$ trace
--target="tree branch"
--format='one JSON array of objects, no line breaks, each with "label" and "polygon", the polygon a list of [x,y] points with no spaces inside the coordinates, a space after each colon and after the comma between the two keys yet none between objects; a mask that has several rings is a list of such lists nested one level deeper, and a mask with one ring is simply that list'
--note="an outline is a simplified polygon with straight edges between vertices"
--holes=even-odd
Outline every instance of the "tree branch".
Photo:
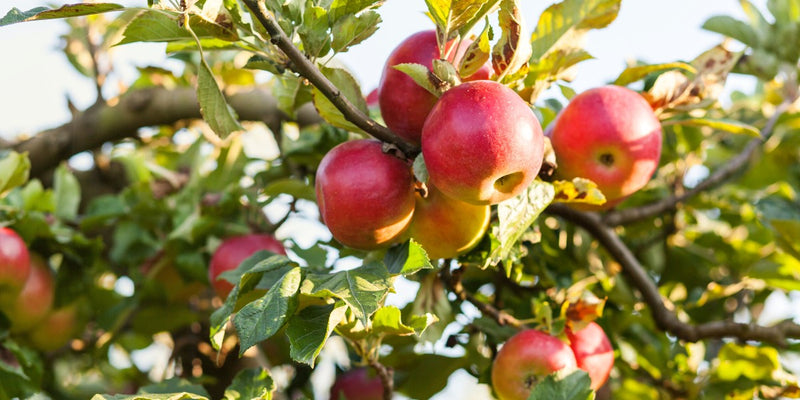
[{"label": "tree branch", "polygon": [[502,326],[508,325],[519,329],[523,328],[522,322],[504,311],[498,309],[492,305],[484,302],[478,299],[468,292],[462,285],[460,276],[463,272],[463,267],[456,270],[455,274],[451,274],[448,263],[445,264],[440,270],[442,279],[453,293],[462,301],[467,301],[480,310],[482,314],[492,318]]},{"label": "tree branch", "polygon": [[[0,149],[9,148],[19,152],[27,152],[31,162],[31,176],[38,176],[56,166],[62,161],[80,152],[97,148],[105,142],[116,141],[137,135],[139,129],[145,127],[172,124],[180,120],[201,118],[195,90],[189,87],[173,89],[168,89],[161,87],[154,87],[129,91],[113,101],[97,103],[81,113],[76,114],[72,121],[58,127],[41,132],[27,140],[13,144],[0,142]],[[280,129],[280,123],[288,118],[277,108],[277,101],[270,93],[268,89],[255,87],[231,94],[228,98],[229,104],[236,110],[241,120],[263,121],[275,132]],[[297,120],[300,125],[307,125],[320,121],[319,116],[310,104],[298,110]]]},{"label": "tree branch", "polygon": [[420,149],[399,137],[386,127],[379,124],[353,105],[346,97],[341,94],[340,90],[323,75],[320,71],[292,42],[284,33],[272,14],[265,8],[264,3],[257,0],[243,0],[244,4],[249,8],[257,20],[263,25],[270,37],[271,42],[284,52],[291,62],[290,69],[307,79],[312,84],[327,98],[333,103],[346,119],[377,139],[393,144],[399,148],[407,157],[411,158],[419,153]]},{"label": "tree branch", "polygon": [[621,266],[630,283],[639,290],[644,301],[648,305],[657,326],[683,340],[695,342],[703,339],[733,337],[742,340],[753,340],[767,342],[783,347],[787,346],[787,338],[800,338],[800,325],[787,321],[768,327],[755,324],[747,324],[728,321],[716,321],[695,325],[680,321],[675,313],[666,307],[656,285],[643,267],[613,229],[604,223],[598,214],[578,211],[561,204],[554,204],[547,208],[548,213],[560,216],[582,227],[595,237]]},{"label": "tree branch", "polygon": [[679,204],[703,192],[719,185],[731,178],[745,166],[751,158],[756,149],[772,135],[775,126],[780,116],[791,106],[791,102],[784,102],[778,106],[761,131],[760,137],[752,139],[739,154],[732,158],[701,182],[691,189],[680,195],[673,195],[656,202],[638,207],[609,212],[604,215],[603,222],[610,226],[617,226],[652,217],[673,209]]},{"label": "tree branch", "polygon": [[383,394],[383,400],[390,400],[393,398],[394,386],[393,375],[394,377],[394,372],[392,369],[385,366],[375,359],[371,359],[369,364],[377,373],[381,380],[384,389]]}]

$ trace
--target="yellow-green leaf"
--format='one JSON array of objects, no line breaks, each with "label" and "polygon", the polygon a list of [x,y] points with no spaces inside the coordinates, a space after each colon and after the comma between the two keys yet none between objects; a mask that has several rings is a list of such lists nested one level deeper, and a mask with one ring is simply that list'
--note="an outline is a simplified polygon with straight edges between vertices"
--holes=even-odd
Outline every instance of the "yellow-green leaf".
[{"label": "yellow-green leaf", "polygon": [[682,62],[673,62],[668,63],[649,65],[640,65],[627,68],[621,73],[615,81],[614,84],[624,86],[644,78],[649,74],[674,69],[682,69],[691,73],[696,73],[696,69],[692,65]]},{"label": "yellow-green leaf", "polygon": [[709,127],[715,130],[730,132],[730,133],[747,135],[753,137],[760,137],[760,133],[758,129],[748,124],[739,121],[726,119],[687,118],[689,119],[682,119],[668,120],[663,122],[662,125],[666,126],[673,125],[681,125],[699,127]]},{"label": "yellow-green leaf", "polygon": [[517,0],[502,0],[501,7],[498,15],[499,25],[502,32],[501,37],[492,50],[492,65],[495,73],[499,76],[504,76],[513,74],[526,64],[531,56],[531,45],[525,38],[527,35],[524,18],[521,13]]}]

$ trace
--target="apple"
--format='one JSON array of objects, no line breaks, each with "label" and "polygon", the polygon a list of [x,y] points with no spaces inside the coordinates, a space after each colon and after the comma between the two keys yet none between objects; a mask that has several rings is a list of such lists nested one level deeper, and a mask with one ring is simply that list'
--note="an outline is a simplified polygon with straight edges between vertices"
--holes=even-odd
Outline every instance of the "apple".
[{"label": "apple", "polygon": [[11,332],[16,333],[28,331],[45,317],[51,310],[54,298],[54,279],[52,271],[46,261],[41,257],[35,254],[30,254],[30,272],[25,284],[13,303],[4,311],[11,322]]},{"label": "apple", "polygon": [[371,374],[367,368],[358,368],[346,372],[338,376],[330,390],[330,400],[383,400],[384,389],[380,377],[376,375]]},{"label": "apple", "polygon": [[607,336],[601,327],[595,322],[590,322],[587,326],[582,329],[574,332],[568,328],[566,332],[570,342],[570,346],[574,353],[578,367],[586,371],[590,376],[592,389],[596,391],[607,381],[614,363],[614,351]]},{"label": "apple", "polygon": [[577,363],[572,350],[567,344],[555,337],[534,329],[529,329],[520,332],[511,337],[499,350],[494,360],[491,375],[491,382],[497,397],[501,400],[526,400],[534,386],[543,378],[562,369],[572,370],[577,368]]},{"label": "apple", "polygon": [[452,258],[467,252],[475,246],[483,236],[488,228],[490,217],[490,205],[475,205],[450,198],[444,195],[432,185],[427,185],[428,192],[425,198],[418,194],[416,198],[416,204],[413,217],[408,232],[409,236],[421,244],[431,259]]},{"label": "apple", "polygon": [[389,246],[398,240],[408,227],[414,210],[415,199],[412,173],[408,163],[392,155],[383,153],[381,141],[369,139],[360,139],[341,143],[328,152],[323,158],[316,173],[315,189],[320,215],[335,239],[343,245],[362,250],[371,250]]},{"label": "apple", "polygon": [[0,227],[0,304],[10,304],[25,284],[30,272],[30,255],[25,243],[21,237],[12,229],[5,227]]},{"label": "apple", "polygon": [[28,333],[27,339],[33,347],[41,351],[48,352],[54,351],[66,345],[77,333],[78,325],[77,309],[73,306],[67,306],[62,308],[53,310]]},{"label": "apple", "polygon": [[541,127],[531,108],[512,90],[495,81],[468,81],[444,93],[426,119],[422,135],[422,153],[429,175],[429,182],[447,196],[466,202],[480,205],[495,204],[515,196],[527,188],[537,175],[542,165],[544,144]]},{"label": "apple", "polygon": [[583,207],[605,209],[611,208],[646,185],[658,166],[662,143],[662,131],[660,123],[647,101],[637,93],[624,87],[609,85],[588,90],[575,96],[560,113],[557,119],[553,122],[552,143],[558,164],[557,177],[568,180],[578,177],[587,178],[596,183],[607,199],[607,203],[599,207]]},{"label": "apple", "polygon": [[[405,73],[394,68],[397,64],[410,63],[422,64],[432,71],[433,59],[441,59],[435,30],[429,30],[416,33],[407,38],[396,47],[386,61],[379,84],[378,98],[381,115],[388,128],[404,139],[414,144],[419,144],[422,128],[426,117],[437,101],[436,96],[417,84],[414,80]],[[488,79],[491,71],[488,65],[484,65],[480,69],[464,80]],[[456,52],[456,57],[462,56],[471,40],[465,39],[461,43]],[[452,47],[454,42],[449,42],[448,49]],[[458,65],[459,60],[455,59],[453,64]]]},{"label": "apple", "polygon": [[226,298],[235,285],[223,279],[219,279],[219,275],[223,272],[236,269],[244,260],[261,250],[267,250],[277,254],[286,255],[285,249],[282,243],[273,236],[268,234],[246,234],[248,235],[235,236],[227,238],[219,245],[212,256],[209,267],[209,280],[217,293],[221,298]]},{"label": "apple", "polygon": [[365,98],[366,102],[366,103],[369,109],[373,109],[379,107],[378,104],[378,89],[376,88],[372,90],[371,90]]}]

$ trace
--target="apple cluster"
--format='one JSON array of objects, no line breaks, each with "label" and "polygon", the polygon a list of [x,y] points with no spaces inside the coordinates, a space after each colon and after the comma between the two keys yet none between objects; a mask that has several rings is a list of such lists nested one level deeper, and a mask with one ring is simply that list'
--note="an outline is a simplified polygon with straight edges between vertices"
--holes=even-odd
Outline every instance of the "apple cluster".
[{"label": "apple cluster", "polygon": [[53,351],[63,346],[71,339],[77,328],[77,310],[71,306],[54,309],[55,281],[53,272],[45,259],[34,253],[30,253],[23,239],[12,229],[0,226],[0,311],[7,317],[11,324],[9,331],[13,334],[18,335],[35,348],[44,351]]},{"label": "apple cluster", "polygon": [[591,380],[591,388],[596,391],[607,381],[614,363],[614,352],[609,340],[602,328],[596,322],[591,322],[582,329],[575,331],[567,328],[566,332],[569,343],[541,331],[533,329],[524,330],[511,337],[499,350],[493,363],[491,378],[492,385],[499,400],[524,400],[528,398],[533,387],[546,376],[562,370],[570,371],[579,368],[587,372]]},{"label": "apple cluster", "polygon": [[[441,58],[435,31],[424,31],[410,36],[393,51],[386,62],[377,92],[378,104],[387,127],[408,142],[419,145],[429,177],[424,190],[415,179],[410,161],[394,156],[378,140],[364,139],[343,142],[325,155],[317,170],[315,188],[321,217],[337,241],[352,248],[367,250],[383,248],[411,237],[421,244],[432,259],[456,257],[474,247],[487,230],[491,206],[521,193],[536,177],[542,164],[544,143],[541,127],[530,106],[512,90],[501,84],[488,80],[490,68],[484,65],[438,97],[418,84],[408,75],[394,67],[400,64],[420,64],[432,71],[434,60]],[[453,53],[451,62],[458,65],[470,42],[465,39],[454,50],[452,41],[445,46],[446,53]]]}]

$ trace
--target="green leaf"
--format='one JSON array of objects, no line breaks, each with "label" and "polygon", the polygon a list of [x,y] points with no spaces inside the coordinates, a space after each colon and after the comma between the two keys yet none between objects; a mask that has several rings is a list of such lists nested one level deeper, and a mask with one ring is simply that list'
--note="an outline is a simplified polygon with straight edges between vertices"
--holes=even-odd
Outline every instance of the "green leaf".
[{"label": "green leaf", "polygon": [[673,125],[679,125],[699,127],[709,127],[715,130],[724,131],[736,134],[742,134],[757,138],[761,136],[758,129],[748,124],[739,121],[728,119],[686,118],[688,119],[675,119],[663,121],[662,125],[666,126]]},{"label": "green leaf", "polygon": [[744,22],[733,18],[729,16],[713,16],[707,20],[702,26],[703,29],[730,37],[739,41],[750,47],[759,47],[759,38],[757,33],[751,26]]},{"label": "green leaf", "polygon": [[565,0],[565,1],[551,5],[541,14],[534,33],[531,38],[532,52],[531,61],[538,60],[548,53],[563,47],[574,48],[580,37],[590,29],[599,29],[605,27],[615,19],[619,11],[621,0]]},{"label": "green leaf", "polygon": [[455,318],[452,307],[447,298],[447,292],[442,281],[436,273],[430,273],[425,275],[421,281],[414,300],[410,307],[410,313],[413,315],[420,315],[433,314],[439,322],[431,325],[421,334],[421,340],[434,342],[440,339],[447,325],[454,321]]},{"label": "green leaf", "polygon": [[340,302],[332,305],[310,306],[305,308],[290,318],[287,325],[286,333],[290,341],[290,355],[294,361],[307,364],[313,368],[317,357],[336,326],[344,319],[347,308],[344,303]]},{"label": "green leaf", "polygon": [[202,385],[192,383],[184,379],[178,378],[171,378],[159,383],[154,384],[142,387],[139,391],[140,394],[154,394],[177,395],[176,399],[198,399],[209,398],[210,396]]},{"label": "green leaf", "polygon": [[370,10],[359,15],[349,15],[335,23],[332,28],[332,32],[333,40],[331,46],[334,51],[338,53],[347,51],[348,48],[362,42],[371,36],[376,32],[381,21],[380,15],[375,11]]},{"label": "green leaf", "polygon": [[28,180],[30,168],[30,162],[26,154],[22,154],[12,151],[8,152],[0,152],[0,197],[2,197],[9,191],[14,188],[22,185]]},{"label": "green leaf", "polygon": [[328,32],[329,24],[327,10],[318,6],[307,5],[304,12],[303,19],[303,24],[296,30],[303,44],[303,49],[310,57],[314,58],[321,57],[328,53],[331,47],[331,40]]},{"label": "green leaf", "polygon": [[395,375],[397,381],[396,385],[397,391],[413,399],[428,399],[440,392],[445,388],[451,375],[459,369],[466,368],[469,363],[466,358],[456,358],[433,354],[419,354],[412,357],[399,353],[387,356],[386,363],[396,369],[406,373]]},{"label": "green leaf", "polygon": [[230,386],[225,391],[224,400],[249,400],[253,399],[260,400],[273,400],[272,392],[276,389],[268,370],[264,368],[249,368],[239,372],[233,380]]},{"label": "green leaf", "polygon": [[572,72],[571,67],[583,61],[594,58],[588,53],[584,49],[564,47],[554,51],[550,52],[542,58],[530,63],[527,74],[524,80],[526,86],[532,87],[532,91],[528,100],[532,102],[545,90],[554,82],[560,79],[570,80]]},{"label": "green leaf", "polygon": [[56,170],[54,174],[54,189],[55,212],[56,216],[62,219],[69,220],[74,220],[77,216],[81,198],[80,185],[78,181],[75,177],[69,170],[65,164],[61,164]]},{"label": "green leaf", "polygon": [[302,272],[300,267],[295,267],[288,272],[262,297],[244,306],[232,320],[240,339],[240,355],[256,344],[274,335],[288,320],[294,313],[298,304],[297,296],[302,278]]},{"label": "green leaf", "polygon": [[303,199],[311,201],[316,201],[315,188],[304,181],[294,178],[284,178],[271,181],[264,187],[263,192],[269,196],[276,196],[280,194],[287,194],[292,196],[297,199]]},{"label": "green leaf", "polygon": [[142,11],[137,17],[132,20],[124,30],[123,37],[116,45],[138,42],[167,42],[171,41],[192,39],[192,35],[185,29],[178,24],[178,16],[156,11]]},{"label": "green leaf", "polygon": [[254,69],[267,71],[275,75],[280,75],[285,72],[285,68],[281,64],[274,60],[264,57],[260,55],[253,55],[247,62],[243,67],[249,69]]},{"label": "green leaf", "polygon": [[492,28],[487,19],[486,26],[477,39],[470,43],[463,55],[458,66],[458,72],[461,77],[468,77],[476,72],[487,63],[491,54],[491,48],[490,37],[492,33]]},{"label": "green leaf", "polygon": [[499,224],[496,236],[500,243],[498,247],[494,249],[487,260],[488,264],[494,265],[507,258],[512,251],[514,246],[547,206],[553,201],[555,194],[554,185],[536,179],[522,194],[498,204],[497,209]]},{"label": "green leaf", "polygon": [[435,59],[432,62],[432,70],[435,76],[437,77],[447,85],[447,87],[452,87],[457,85],[461,83],[460,78],[458,72],[451,62],[445,60]]},{"label": "green leaf", "polygon": [[395,275],[408,275],[413,274],[422,269],[433,269],[434,267],[431,263],[427,254],[423,247],[413,239],[411,239],[399,245],[391,247],[387,252],[384,258],[384,261],[390,274]]},{"label": "green leaf", "polygon": [[527,41],[527,31],[523,17],[517,0],[503,0],[501,6],[498,16],[498,22],[502,32],[501,37],[492,49],[492,65],[495,73],[500,76],[506,76],[514,74],[528,62],[532,52],[531,43]]},{"label": "green leaf", "polygon": [[529,395],[528,400],[581,400],[594,399],[594,394],[591,388],[591,380],[586,372],[581,370],[577,370],[561,378],[558,377],[558,373],[549,375],[535,386]]},{"label": "green leaf", "polygon": [[438,97],[446,90],[444,83],[440,80],[426,67],[424,65],[412,63],[401,63],[392,67],[406,74],[419,85],[431,93]]},{"label": "green leaf", "polygon": [[366,326],[368,318],[380,307],[380,303],[387,294],[391,286],[389,273],[383,264],[372,262],[350,270],[341,271],[330,274],[309,274],[302,284],[301,293],[314,297],[339,299],[345,302],[350,308],[355,316]]},{"label": "green leaf", "polygon": [[795,0],[767,0],[767,7],[770,12],[776,19],[776,25],[784,26],[796,23],[800,18],[800,4]]},{"label": "green leaf", "polygon": [[197,97],[201,113],[204,119],[218,136],[224,139],[233,132],[243,130],[237,119],[236,113],[228,103],[221,91],[206,61],[203,58],[198,69],[198,76]]},{"label": "green leaf", "polygon": [[37,7],[24,12],[16,8],[12,8],[0,21],[0,27],[16,23],[29,21],[53,19],[75,17],[103,13],[125,9],[122,5],[111,3],[79,3],[77,4],[68,4],[56,9],[50,9],[46,7]]},{"label": "green leaf", "polygon": [[384,0],[333,0],[328,11],[329,18],[332,24],[335,24],[342,19],[361,12],[362,11],[372,7],[381,5]]},{"label": "green leaf", "polygon": [[444,33],[445,41],[453,39],[461,28],[475,21],[476,17],[481,18],[480,12],[483,10],[484,0],[425,0],[430,14],[437,26],[439,32]]},{"label": "green leaf", "polygon": [[676,69],[682,69],[693,74],[697,72],[695,68],[691,65],[683,62],[673,62],[668,63],[649,65],[640,65],[626,68],[613,83],[616,85],[624,86],[642,79],[653,73]]},{"label": "green leaf", "polygon": [[312,93],[311,86],[304,84],[303,80],[296,76],[292,75],[277,76],[273,88],[273,95],[277,98],[278,108],[292,118],[296,117],[296,110],[304,104],[312,100]]},{"label": "green leaf", "polygon": [[[321,66],[320,70],[334,85],[340,91],[340,95],[345,97],[358,109],[367,114],[368,110],[359,85],[349,72],[340,68],[333,68]],[[313,88],[313,98],[314,104],[321,117],[326,120],[330,124],[343,129],[355,132],[361,132],[361,129],[346,119],[330,100],[325,97],[317,88]]]},{"label": "green leaf", "polygon": [[428,326],[438,321],[435,315],[431,314],[419,315],[412,316],[407,323],[403,322],[400,309],[394,306],[384,306],[374,313],[372,320],[372,332],[382,335],[394,335],[403,336],[415,334],[420,336]]},{"label": "green leaf", "polygon": [[716,376],[723,381],[738,381],[743,378],[746,378],[753,381],[765,381],[770,380],[774,372],[780,369],[780,363],[778,357],[778,352],[775,348],[769,347],[759,347],[751,345],[741,345],[731,342],[723,345],[719,352],[718,356],[719,364],[715,371]]},{"label": "green leaf", "polygon": [[198,394],[180,392],[180,393],[149,394],[148,393],[132,395],[102,395],[98,394],[93,396],[91,400],[208,400],[209,397],[197,395]]}]

